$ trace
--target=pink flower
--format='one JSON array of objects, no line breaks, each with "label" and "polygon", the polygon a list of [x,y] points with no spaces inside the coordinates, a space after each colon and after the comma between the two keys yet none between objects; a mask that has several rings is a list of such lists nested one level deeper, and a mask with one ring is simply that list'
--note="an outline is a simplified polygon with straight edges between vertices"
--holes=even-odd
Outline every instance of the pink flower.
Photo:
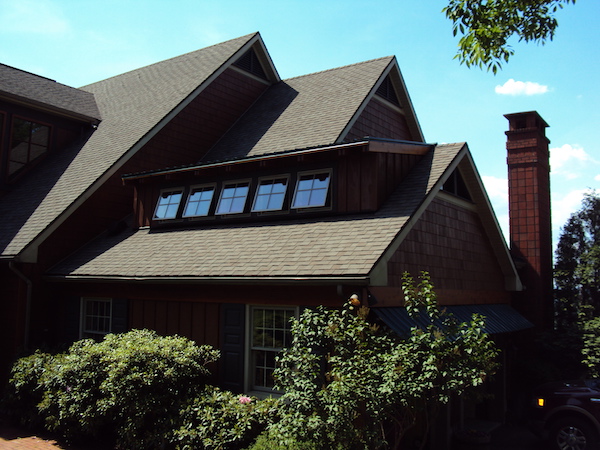
[{"label": "pink flower", "polygon": [[246,404],[250,403],[252,399],[250,397],[246,396],[240,396],[239,398],[239,402],[242,404]]}]

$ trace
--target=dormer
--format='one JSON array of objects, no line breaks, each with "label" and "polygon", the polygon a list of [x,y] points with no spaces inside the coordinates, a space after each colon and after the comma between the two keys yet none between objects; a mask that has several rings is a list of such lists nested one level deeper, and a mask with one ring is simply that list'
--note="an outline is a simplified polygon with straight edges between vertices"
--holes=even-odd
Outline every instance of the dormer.
[{"label": "dormer", "polygon": [[303,217],[326,216],[345,214],[372,213],[377,211],[414,165],[432,147],[428,144],[372,138],[351,144],[335,145],[234,160],[124,176],[125,183],[134,185],[136,192],[136,208],[137,226],[148,226],[162,228],[221,224],[254,221],[299,219]]},{"label": "dormer", "polygon": [[0,64],[0,187],[14,182],[43,159],[48,154],[54,151],[59,151],[89,132],[100,122],[100,115],[93,94],[61,84],[49,79],[5,65]]}]

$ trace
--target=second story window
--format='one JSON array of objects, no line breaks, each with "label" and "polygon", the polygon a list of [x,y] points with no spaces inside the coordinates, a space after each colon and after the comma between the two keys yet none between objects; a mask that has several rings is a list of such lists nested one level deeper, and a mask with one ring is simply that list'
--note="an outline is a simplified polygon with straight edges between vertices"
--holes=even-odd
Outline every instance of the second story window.
[{"label": "second story window", "polygon": [[243,213],[249,189],[249,181],[244,181],[242,182],[234,182],[225,184],[222,191],[216,213],[219,214],[226,214]]},{"label": "second story window", "polygon": [[293,206],[294,208],[317,207],[326,205],[330,178],[330,173],[328,170],[327,172],[323,172],[300,174],[298,180],[294,197]]},{"label": "second story window", "polygon": [[171,219],[176,217],[180,202],[182,197],[183,191],[182,189],[175,189],[173,190],[162,191],[159,198],[154,215],[154,219]]},{"label": "second story window", "polygon": [[49,147],[50,127],[45,125],[19,118],[14,118],[11,133],[11,141],[8,159],[8,177],[16,175],[28,165],[46,153]]},{"label": "second story window", "polygon": [[287,187],[288,180],[286,176],[281,178],[271,179],[264,179],[260,180],[256,194],[252,211],[273,211],[282,209]]},{"label": "second story window", "polygon": [[214,186],[201,186],[192,188],[188,198],[185,210],[182,217],[206,216],[208,215],[212,200],[215,188]]}]

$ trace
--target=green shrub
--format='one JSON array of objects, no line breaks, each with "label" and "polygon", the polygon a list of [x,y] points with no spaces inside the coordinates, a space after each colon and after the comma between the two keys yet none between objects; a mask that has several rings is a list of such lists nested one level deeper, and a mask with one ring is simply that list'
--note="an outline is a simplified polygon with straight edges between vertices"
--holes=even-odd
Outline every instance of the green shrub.
[{"label": "green shrub", "polygon": [[59,362],[63,355],[54,355],[37,351],[34,354],[21,358],[15,362],[11,371],[11,375],[5,396],[2,403],[2,407],[10,418],[25,426],[34,428],[43,425],[43,419],[36,406],[42,401],[43,395],[43,387],[41,384],[41,378],[55,365]]},{"label": "green shrub", "polygon": [[[274,436],[267,431],[261,434],[256,440],[254,444],[250,446],[247,450],[320,450],[321,447],[314,442],[309,440],[305,441],[296,441],[291,438],[285,441],[286,442],[281,441],[279,436]],[[330,450],[342,450],[342,446],[339,446],[335,449]]]},{"label": "green shrub", "polygon": [[200,449],[213,450],[231,450],[243,448],[251,443],[265,428],[268,423],[272,420],[277,401],[273,399],[259,400],[253,397],[239,396],[227,391],[223,391],[215,387],[208,386],[201,395],[196,398],[182,411],[180,419],[182,425],[174,434],[174,443],[177,449],[186,450]]},{"label": "green shrub", "polygon": [[64,356],[48,370],[44,370],[40,380],[43,397],[38,407],[45,419],[47,428],[74,440],[80,437],[110,438],[115,439],[118,445],[125,448],[159,448],[164,446],[177,422],[182,405],[205,385],[209,372],[206,365],[217,360],[219,353],[210,346],[198,346],[188,339],[176,336],[162,337],[149,330],[136,330],[120,335],[108,334],[103,341],[84,340],[74,343]]}]

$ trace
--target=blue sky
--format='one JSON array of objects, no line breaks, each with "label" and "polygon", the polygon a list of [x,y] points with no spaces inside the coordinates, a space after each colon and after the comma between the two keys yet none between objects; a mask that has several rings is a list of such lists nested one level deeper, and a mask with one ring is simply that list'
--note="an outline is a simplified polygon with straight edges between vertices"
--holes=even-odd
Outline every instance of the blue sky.
[{"label": "blue sky", "polygon": [[578,210],[583,191],[600,188],[600,26],[600,0],[580,0],[558,12],[559,27],[554,39],[545,46],[512,42],[516,53],[498,74],[462,66],[454,58],[458,39],[452,36],[452,25],[441,12],[446,0],[345,1],[335,0],[169,0],[0,0],[0,62],[78,87],[139,67],[256,31],[260,32],[281,77],[286,78],[389,55],[396,55],[426,140],[430,142],[468,142],[503,230],[508,228],[505,135],[507,124],[504,114],[536,109],[551,127],[546,131],[551,143],[553,230],[556,241],[561,227],[573,211]]}]

